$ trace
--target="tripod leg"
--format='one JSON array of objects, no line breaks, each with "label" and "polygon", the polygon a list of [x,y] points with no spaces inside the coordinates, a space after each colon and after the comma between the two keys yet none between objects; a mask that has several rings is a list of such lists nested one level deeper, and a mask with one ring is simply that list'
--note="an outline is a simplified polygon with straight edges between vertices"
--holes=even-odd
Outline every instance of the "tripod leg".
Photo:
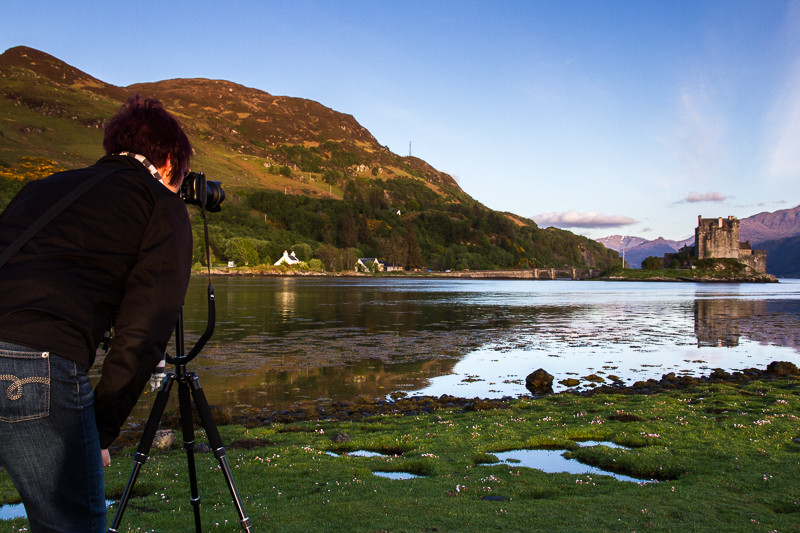
[{"label": "tripod leg", "polygon": [[200,500],[198,488],[194,452],[194,429],[189,385],[187,384],[185,379],[179,379],[178,386],[180,415],[184,445],[187,458],[191,495],[191,505],[193,510],[196,529],[198,533],[201,531],[200,507]]},{"label": "tripod leg", "polygon": [[225,455],[226,453],[216,425],[213,420],[209,406],[203,390],[200,384],[197,375],[192,372],[188,372],[187,377],[190,381],[192,394],[197,410],[215,456],[219,463],[237,509],[239,516],[242,529],[249,533],[251,532],[251,525],[250,520],[244,509],[242,500],[237,489],[229,466]]},{"label": "tripod leg", "polygon": [[163,382],[156,396],[153,407],[146,423],[137,451],[134,456],[134,465],[121,498],[111,526],[108,530],[109,533],[116,533],[121,522],[123,514],[127,506],[132,490],[142,466],[146,461],[157,430],[164,412],[175,377],[174,373],[168,373]]}]

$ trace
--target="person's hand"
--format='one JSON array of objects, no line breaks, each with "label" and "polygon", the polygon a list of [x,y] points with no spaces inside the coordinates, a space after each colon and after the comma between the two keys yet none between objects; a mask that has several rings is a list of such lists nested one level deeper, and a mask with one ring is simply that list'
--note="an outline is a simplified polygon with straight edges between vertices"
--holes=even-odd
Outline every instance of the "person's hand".
[{"label": "person's hand", "polygon": [[110,454],[108,449],[102,449],[101,452],[102,463],[103,467],[109,467],[111,463]]}]

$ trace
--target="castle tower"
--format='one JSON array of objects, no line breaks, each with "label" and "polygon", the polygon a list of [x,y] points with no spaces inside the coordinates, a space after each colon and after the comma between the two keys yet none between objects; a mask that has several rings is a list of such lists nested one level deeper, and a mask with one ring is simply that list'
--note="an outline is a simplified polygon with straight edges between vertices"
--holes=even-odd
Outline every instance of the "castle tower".
[{"label": "castle tower", "polygon": [[714,219],[704,219],[698,215],[698,225],[695,231],[695,251],[697,259],[710,258],[728,258],[739,259],[739,231],[740,221],[731,215],[726,220],[721,217]]}]

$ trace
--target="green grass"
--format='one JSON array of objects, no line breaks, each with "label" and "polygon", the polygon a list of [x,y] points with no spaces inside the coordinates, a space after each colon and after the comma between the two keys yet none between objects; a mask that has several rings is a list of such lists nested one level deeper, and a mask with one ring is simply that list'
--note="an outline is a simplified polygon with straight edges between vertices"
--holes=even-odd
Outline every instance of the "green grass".
[{"label": "green grass", "polygon": [[[234,477],[255,531],[305,532],[324,531],[368,532],[491,531],[800,531],[800,446],[790,439],[800,436],[800,382],[755,382],[740,390],[724,384],[650,395],[599,395],[587,398],[563,394],[546,398],[515,400],[508,409],[467,412],[440,410],[428,414],[369,418],[362,422],[317,421],[257,428],[221,427]],[[123,517],[121,531],[194,531],[183,448],[153,455],[141,469],[134,496]],[[494,461],[493,452],[521,448],[570,448],[570,455],[605,469],[637,477],[659,479],[659,483],[637,484],[599,475],[550,474],[524,467],[480,464]],[[197,455],[203,527],[213,532],[242,530],[222,474],[211,454]],[[128,450],[116,457],[106,473],[108,498],[118,498],[133,466]],[[372,471],[409,471],[426,477],[397,481],[373,476]],[[614,441],[628,449],[604,447],[578,448],[577,440]],[[0,477],[0,497],[8,503],[16,500],[8,476]],[[383,452],[386,457],[331,456],[356,449]],[[341,444],[330,437],[344,432],[352,439]],[[8,522],[8,530],[22,530],[24,520]]]}]

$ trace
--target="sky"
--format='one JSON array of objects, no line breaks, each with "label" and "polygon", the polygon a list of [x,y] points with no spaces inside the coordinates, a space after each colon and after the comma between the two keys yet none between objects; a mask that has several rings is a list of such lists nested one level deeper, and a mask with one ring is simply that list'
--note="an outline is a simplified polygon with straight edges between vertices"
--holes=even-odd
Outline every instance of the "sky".
[{"label": "sky", "polygon": [[101,80],[119,86],[176,78],[224,79],[273,94],[311,99],[353,117],[396,154],[416,156],[454,177],[464,191],[487,207],[531,218],[542,227],[557,226],[595,239],[614,234],[677,240],[692,236],[698,217],[744,217],[800,205],[800,1],[766,0],[509,1],[389,0],[353,1],[338,0],[94,1],[0,0],[3,17],[0,52],[20,44],[44,51]]}]

